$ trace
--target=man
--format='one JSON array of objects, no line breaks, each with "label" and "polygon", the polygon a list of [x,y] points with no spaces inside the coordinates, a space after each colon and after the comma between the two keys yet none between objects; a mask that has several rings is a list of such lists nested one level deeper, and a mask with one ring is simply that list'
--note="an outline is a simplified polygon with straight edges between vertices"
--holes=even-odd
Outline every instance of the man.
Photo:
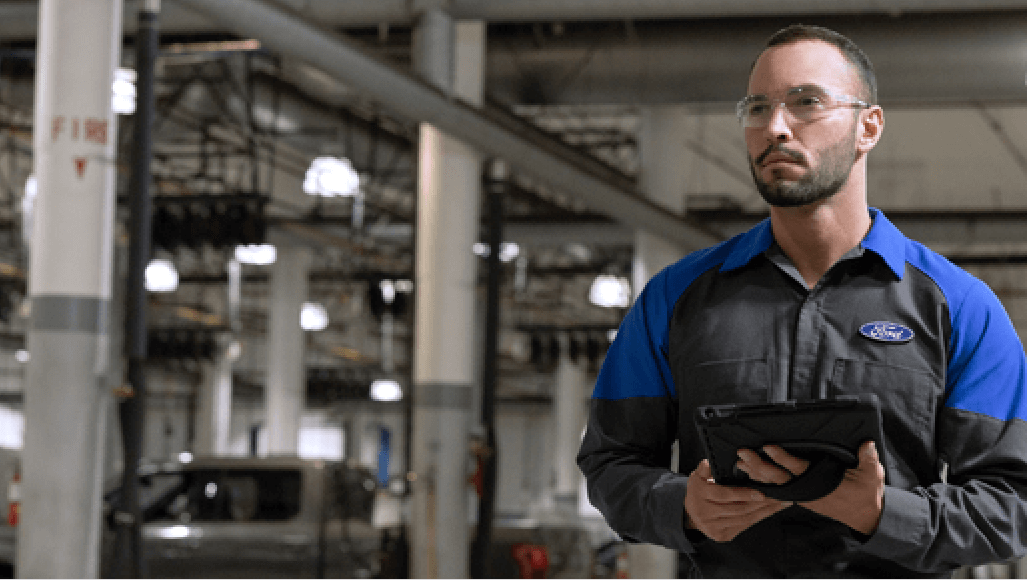
[{"label": "man", "polygon": [[[743,234],[714,247],[691,254],[653,277],[625,318],[598,378],[578,462],[587,479],[590,500],[625,540],[663,545],[683,552],[705,576],[909,577],[946,575],[959,566],[999,561],[1024,554],[1027,538],[1027,369],[1023,348],[997,297],[982,283],[923,246],[908,239],[866,201],[866,158],[881,136],[885,124],[871,63],[853,42],[827,29],[797,25],[774,34],[752,67],[747,96],[737,107],[757,188],[770,206],[770,218]],[[751,489],[714,483],[692,420],[698,405],[811,399],[874,392],[882,402],[884,438],[881,450],[868,441],[860,450],[858,464],[832,493],[816,501],[795,504],[771,499]],[[770,445],[763,460],[754,450],[739,451],[739,468],[763,483],[783,483],[804,471],[806,462]],[[875,321],[902,327],[901,340],[884,340],[860,329]],[[678,441],[680,474],[669,470],[673,442]]]}]

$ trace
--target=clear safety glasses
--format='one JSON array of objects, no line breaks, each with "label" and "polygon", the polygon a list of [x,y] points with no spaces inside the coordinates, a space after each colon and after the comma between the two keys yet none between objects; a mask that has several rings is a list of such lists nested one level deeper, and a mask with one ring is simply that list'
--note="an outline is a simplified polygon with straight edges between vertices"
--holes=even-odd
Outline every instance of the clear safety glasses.
[{"label": "clear safety glasses", "polygon": [[736,104],[736,115],[744,128],[758,128],[767,126],[777,105],[782,104],[794,120],[805,122],[818,120],[829,111],[840,107],[869,108],[871,104],[851,96],[835,94],[827,89],[815,86],[802,86],[790,89],[783,98],[773,99],[765,95],[749,95]]}]

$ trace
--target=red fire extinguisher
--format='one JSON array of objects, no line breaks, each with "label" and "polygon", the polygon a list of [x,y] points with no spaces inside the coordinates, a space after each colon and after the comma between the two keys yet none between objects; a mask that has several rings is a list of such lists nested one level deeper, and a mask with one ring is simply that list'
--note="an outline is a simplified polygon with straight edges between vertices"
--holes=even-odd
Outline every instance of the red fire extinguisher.
[{"label": "red fire extinguisher", "polygon": [[19,520],[20,498],[20,473],[16,471],[13,478],[9,484],[8,489],[8,505],[7,522],[9,526],[13,527],[17,526]]}]

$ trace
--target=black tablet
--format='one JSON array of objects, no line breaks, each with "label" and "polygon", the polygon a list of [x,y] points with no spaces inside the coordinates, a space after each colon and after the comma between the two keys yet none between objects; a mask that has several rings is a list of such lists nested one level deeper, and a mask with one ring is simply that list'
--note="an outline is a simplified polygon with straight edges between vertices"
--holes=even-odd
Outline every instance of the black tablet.
[{"label": "black tablet", "polygon": [[[879,452],[884,450],[879,399],[873,393],[856,396],[843,396],[824,400],[755,404],[715,405],[698,407],[695,414],[695,422],[717,484],[755,488],[772,498],[791,501],[809,501],[826,495],[836,489],[846,470],[858,465],[858,449],[865,441],[874,440]],[[747,448],[763,455],[761,448],[768,444],[778,445],[794,455],[810,461],[810,465],[804,473],[781,485],[760,483],[752,480],[743,472],[736,469],[738,449]]]}]

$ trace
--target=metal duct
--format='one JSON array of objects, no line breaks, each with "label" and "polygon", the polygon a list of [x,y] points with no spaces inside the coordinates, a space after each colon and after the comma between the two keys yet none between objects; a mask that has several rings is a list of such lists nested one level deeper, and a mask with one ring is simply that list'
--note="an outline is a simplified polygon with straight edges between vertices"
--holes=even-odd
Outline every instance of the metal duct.
[{"label": "metal duct", "polygon": [[182,4],[205,12],[238,34],[260,39],[267,47],[284,55],[303,60],[372,97],[386,107],[406,117],[431,124],[490,155],[506,160],[521,171],[580,199],[589,207],[637,229],[643,229],[682,244],[686,248],[703,247],[717,241],[716,236],[640,197],[629,180],[565,145],[541,134],[526,124],[507,117],[498,111],[478,110],[446,96],[434,88],[405,72],[363,54],[344,39],[265,3],[251,0],[178,0]]}]

